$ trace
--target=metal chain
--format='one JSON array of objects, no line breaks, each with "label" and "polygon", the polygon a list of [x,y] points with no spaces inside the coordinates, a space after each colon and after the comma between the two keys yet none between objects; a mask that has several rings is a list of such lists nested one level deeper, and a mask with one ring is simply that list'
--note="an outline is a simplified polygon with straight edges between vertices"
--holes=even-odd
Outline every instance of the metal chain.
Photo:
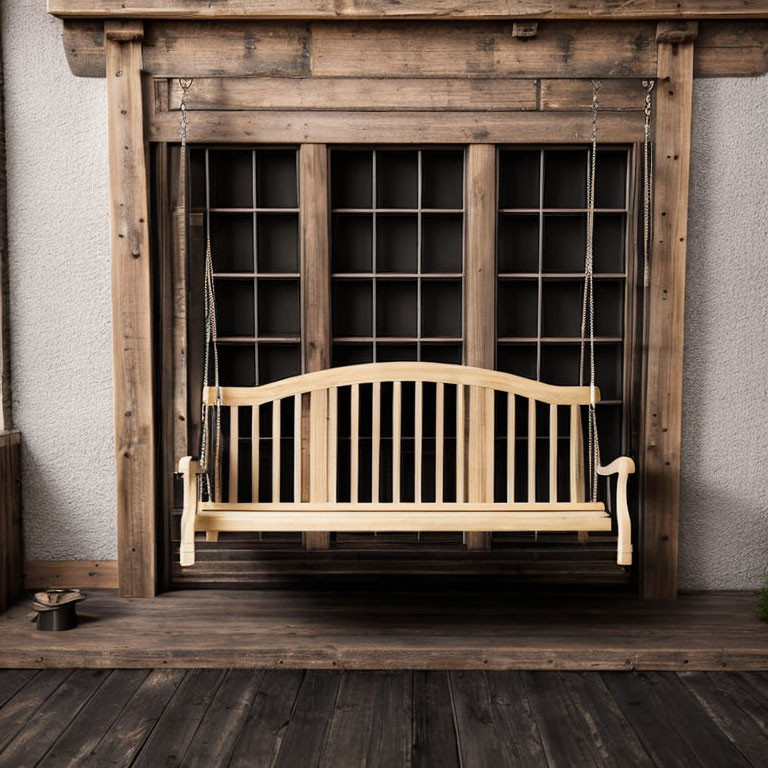
[{"label": "metal chain", "polygon": [[650,139],[650,135],[652,112],[652,94],[655,84],[654,80],[645,80],[641,83],[646,90],[644,114],[643,173],[643,285],[646,289],[650,284],[651,219],[653,187],[653,168],[652,147]]},{"label": "metal chain", "polygon": [[597,147],[597,123],[601,80],[593,80],[591,136],[591,149],[587,174],[587,216],[584,285],[582,307],[579,382],[584,387],[584,380],[587,342],[589,347],[589,379],[590,397],[588,419],[588,474],[591,502],[597,501],[598,481],[597,468],[600,463],[600,454],[596,418],[596,380],[594,326],[594,292],[593,285],[594,263],[594,225]]}]

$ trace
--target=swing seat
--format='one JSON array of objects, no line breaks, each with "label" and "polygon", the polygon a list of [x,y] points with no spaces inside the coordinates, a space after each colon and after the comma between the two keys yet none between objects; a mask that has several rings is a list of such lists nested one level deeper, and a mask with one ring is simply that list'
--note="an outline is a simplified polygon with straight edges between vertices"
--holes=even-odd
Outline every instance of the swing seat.
[{"label": "swing seat", "polygon": [[221,404],[222,443],[209,470],[213,491],[211,499],[201,500],[200,462],[185,456],[178,466],[184,482],[184,505],[181,523],[180,564],[187,567],[195,563],[195,532],[203,532],[214,542],[220,532],[321,531],[354,532],[462,531],[509,532],[578,532],[582,541],[588,533],[617,531],[617,563],[632,564],[631,526],[627,502],[627,479],[635,469],[633,459],[622,457],[596,471],[602,476],[617,475],[614,511],[601,502],[585,502],[587,487],[584,466],[582,411],[590,402],[590,387],[553,386],[509,374],[465,366],[434,363],[396,362],[348,366],[307,374],[256,387],[205,388],[203,396],[209,405]]}]

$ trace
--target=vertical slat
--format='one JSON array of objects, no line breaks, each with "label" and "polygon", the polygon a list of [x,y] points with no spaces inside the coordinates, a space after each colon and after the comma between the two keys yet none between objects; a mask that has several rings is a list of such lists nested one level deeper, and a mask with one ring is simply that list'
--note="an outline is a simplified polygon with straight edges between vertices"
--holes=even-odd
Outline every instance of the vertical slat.
[{"label": "vertical slat", "polygon": [[[495,360],[495,329],[496,307],[495,253],[497,213],[496,192],[497,181],[496,166],[496,147],[491,144],[473,144],[468,147],[465,178],[466,235],[464,260],[465,268],[465,324],[464,362],[468,365],[493,369]],[[491,535],[484,532],[467,532],[465,536],[466,544],[469,549],[488,549],[491,545]],[[470,389],[470,435],[472,432],[472,393]],[[473,470],[470,458],[468,483],[473,482]],[[476,481],[484,485],[484,477]]]},{"label": "vertical slat", "polygon": [[229,503],[238,502],[239,461],[239,408],[231,405],[230,411],[229,459],[228,495]]},{"label": "vertical slat", "polygon": [[260,435],[259,412],[259,406],[255,405],[252,407],[251,426],[251,465],[252,487],[252,502],[256,504],[259,500],[259,472],[260,450]]},{"label": "vertical slat", "polygon": [[682,404],[682,367],[684,340],[684,309],[694,51],[693,41],[676,43],[660,42],[658,46],[654,160],[653,247],[648,294],[648,350],[645,407],[643,426],[643,459],[644,501],[640,573],[642,597],[649,599],[672,599],[677,595]]},{"label": "vertical slat", "polygon": [[335,386],[328,390],[328,422],[327,427],[328,431],[327,442],[328,468],[328,500],[332,502],[337,502],[337,458],[338,436],[338,390]]},{"label": "vertical slat", "polygon": [[[329,368],[331,364],[331,340],[329,226],[329,198],[328,147],[323,144],[301,144],[299,152],[300,239],[302,322],[302,332],[304,363],[304,371],[308,373]],[[303,542],[306,549],[327,549],[330,541],[330,533],[313,531],[303,533]],[[302,501],[310,498],[309,479],[305,471],[302,487]],[[308,430],[305,425],[304,434],[305,465],[311,462],[306,458],[307,450]],[[307,419],[308,399],[303,397],[305,418]],[[335,461],[329,465],[331,472],[335,471]],[[331,479],[335,483],[335,475]]]},{"label": "vertical slat", "polygon": [[[324,502],[328,500],[329,465],[328,458],[328,390],[317,390],[310,393],[310,434],[309,438],[310,446],[309,454],[310,464],[310,502]],[[313,549],[314,542],[310,540],[306,545]],[[320,543],[320,548],[327,548]]]},{"label": "vertical slat", "polygon": [[350,422],[351,426],[350,439],[350,499],[351,503],[357,503],[359,494],[359,423],[360,407],[359,384],[353,384],[351,387],[350,410]]},{"label": "vertical slat", "polygon": [[507,501],[511,503],[515,501],[515,484],[516,430],[516,402],[514,393],[508,393],[507,398]]},{"label": "vertical slat", "polygon": [[435,416],[436,422],[435,439],[436,443],[435,450],[435,501],[440,504],[443,500],[444,452],[444,384],[440,381],[436,386],[436,412]]},{"label": "vertical slat", "polygon": [[528,417],[528,502],[536,502],[536,451],[537,447],[536,432],[536,402],[533,398],[529,398]]},{"label": "vertical slat", "polygon": [[281,446],[280,442],[281,430],[281,400],[275,400],[272,404],[272,498],[273,502],[280,502]]},{"label": "vertical slat", "polygon": [[584,458],[583,449],[583,434],[580,409],[580,405],[570,405],[570,412],[570,473],[570,502],[583,502],[585,498]]},{"label": "vertical slat", "polygon": [[558,447],[558,406],[552,403],[550,406],[549,441],[549,480],[550,502],[557,502],[558,498],[557,491],[557,469]]},{"label": "vertical slat", "polygon": [[402,401],[402,386],[401,382],[397,381],[393,383],[393,402],[392,406],[393,432],[393,449],[392,447],[393,458],[392,481],[393,485],[392,494],[393,502],[398,503],[400,500],[401,448],[401,423]]},{"label": "vertical slat", "polygon": [[464,385],[456,385],[456,501],[463,504],[465,497],[465,444],[466,436],[465,403],[465,390]]},{"label": "vertical slat", "polygon": [[372,486],[372,502],[379,502],[380,463],[380,434],[381,382],[373,383],[372,406],[372,464],[371,468]]},{"label": "vertical slat", "polygon": [[[156,589],[155,435],[153,386],[151,261],[150,252],[148,179],[141,80],[143,27],[140,22],[106,21],[105,30],[110,186],[110,210],[112,269],[112,337],[114,384],[115,450],[117,470],[117,538],[119,591],[125,597],[153,597]],[[135,30],[135,38],[129,41],[119,39],[126,30]]]},{"label": "vertical slat", "polygon": [[294,501],[297,502],[301,501],[302,459],[301,440],[302,412],[302,394],[294,395],[294,465],[293,469],[294,483]]},{"label": "vertical slat", "polygon": [[415,503],[421,503],[422,499],[422,475],[423,457],[422,453],[423,441],[423,385],[421,381],[415,381],[415,388],[414,429],[414,497]]},{"label": "vertical slat", "polygon": [[469,428],[468,451],[468,502],[493,501],[493,458],[494,436],[493,414],[494,410],[494,390],[472,385],[469,389]]}]

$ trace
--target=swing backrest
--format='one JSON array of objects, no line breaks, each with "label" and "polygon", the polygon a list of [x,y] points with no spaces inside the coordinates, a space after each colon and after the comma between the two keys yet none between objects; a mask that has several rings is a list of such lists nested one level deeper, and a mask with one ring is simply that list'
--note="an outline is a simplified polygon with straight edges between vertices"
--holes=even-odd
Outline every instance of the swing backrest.
[{"label": "swing backrest", "polygon": [[[585,490],[582,409],[590,403],[589,387],[555,386],[496,371],[442,363],[392,362],[341,367],[298,376],[257,387],[221,387],[218,392],[222,413],[221,464],[213,469],[216,503],[305,501],[347,503],[370,502],[436,503],[469,502],[584,502]],[[209,405],[217,403],[217,389],[208,386],[203,395]]]}]

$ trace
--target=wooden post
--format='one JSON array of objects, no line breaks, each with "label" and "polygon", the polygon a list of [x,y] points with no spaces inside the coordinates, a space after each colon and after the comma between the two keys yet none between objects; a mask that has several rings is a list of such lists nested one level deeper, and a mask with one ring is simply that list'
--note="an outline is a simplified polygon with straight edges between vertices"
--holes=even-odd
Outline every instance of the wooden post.
[{"label": "wooden post", "polygon": [[[495,360],[495,250],[497,210],[496,201],[496,150],[494,145],[469,145],[466,167],[465,194],[466,226],[465,257],[465,305],[464,362],[468,365],[493,369]],[[483,532],[466,532],[465,537],[467,549],[489,549],[491,545],[491,534]],[[470,418],[486,424],[486,398],[470,394]],[[472,497],[478,494],[485,496],[488,483],[483,482],[476,486],[477,493],[472,492],[474,485],[470,486],[469,501],[485,501],[490,499]],[[485,425],[492,430],[492,425]]]},{"label": "wooden post", "polygon": [[109,22],[105,23],[109,144],[111,243],[112,257],[112,301],[115,428],[115,444],[117,464],[118,572],[120,595],[132,597],[154,597],[156,586],[155,507],[155,428],[153,414],[152,326],[151,266],[149,249],[147,167],[144,138],[141,79],[143,24],[139,22]]},{"label": "wooden post", "polygon": [[672,27],[663,23],[658,28],[658,75],[655,112],[655,195],[653,215],[653,247],[648,300],[648,350],[645,407],[643,434],[644,509],[642,522],[641,575],[642,597],[649,599],[670,599],[676,597],[678,568],[678,518],[679,514],[685,271],[687,225],[695,24],[682,39],[679,24]]},{"label": "wooden post", "polygon": [[[325,144],[302,144],[300,150],[300,210],[303,339],[304,367],[306,373],[329,368],[331,363],[330,349],[331,327],[330,298],[330,281],[328,176],[328,150]],[[328,549],[331,535],[326,532],[304,532],[303,539],[305,549]],[[303,500],[307,500],[307,483],[305,479],[302,496]],[[307,446],[306,435],[303,441]]]}]

